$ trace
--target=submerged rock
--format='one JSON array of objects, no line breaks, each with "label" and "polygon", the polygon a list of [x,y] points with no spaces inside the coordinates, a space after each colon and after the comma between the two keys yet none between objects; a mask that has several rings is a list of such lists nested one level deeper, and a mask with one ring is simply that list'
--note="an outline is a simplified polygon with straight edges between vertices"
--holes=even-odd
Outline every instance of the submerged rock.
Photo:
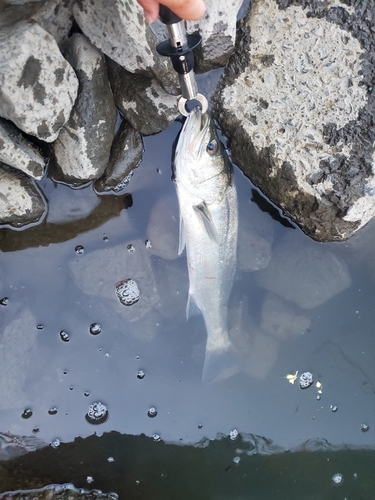
[{"label": "submerged rock", "polygon": [[177,260],[171,261],[167,260],[157,259],[153,264],[158,292],[159,292],[159,302],[154,306],[164,318],[173,318],[175,323],[179,321],[186,322],[186,308],[189,283],[186,266],[181,260]]},{"label": "submerged rock", "polygon": [[311,326],[311,318],[302,313],[292,303],[288,302],[273,294],[268,294],[263,303],[261,313],[260,327],[266,332],[274,337],[284,340],[285,339],[303,334]]},{"label": "submerged rock", "polygon": [[23,174],[15,171],[6,169],[6,167],[0,163],[0,192],[3,194],[0,197],[0,225],[9,225],[16,228],[19,228],[28,224],[38,222],[45,213],[46,209],[45,203],[39,191],[36,187],[33,181]]},{"label": "submerged rock", "polygon": [[[145,246],[143,241],[137,240],[130,243],[133,251],[129,251],[126,244],[91,252],[75,258],[69,265],[74,281],[80,290],[90,296],[95,296],[104,301],[116,311],[130,321],[136,321],[144,316],[157,304],[159,299],[149,253]],[[121,303],[116,293],[116,286],[128,279],[134,280],[140,292],[139,300],[132,305],[126,306]]]},{"label": "submerged rock", "polygon": [[147,229],[147,237],[151,244],[150,252],[155,255],[164,259],[171,260],[178,258],[179,235],[178,204],[176,196],[168,195],[160,198],[152,209]]},{"label": "submerged rock", "polygon": [[113,493],[106,494],[99,490],[86,490],[82,488],[75,488],[73,484],[66,484],[58,485],[54,484],[43,488],[28,490],[8,491],[6,494],[6,500],[107,500],[118,500],[117,494]]},{"label": "submerged rock", "polygon": [[97,193],[110,192],[117,192],[124,188],[129,182],[129,177],[133,171],[138,166],[142,159],[144,149],[142,137],[137,131],[133,129],[129,123],[124,119],[114,139],[111,150],[109,162],[101,178],[95,182],[95,189]]},{"label": "submerged rock", "polygon": [[29,310],[26,309],[19,312],[18,317],[7,324],[3,330],[3,334],[0,338],[0,410],[20,409],[29,404],[24,387],[28,372],[34,361],[38,357],[37,334],[37,330],[29,327],[36,324],[35,318]]},{"label": "submerged rock", "polygon": [[[10,460],[23,455],[30,452],[33,452],[48,445],[43,441],[35,436],[16,436],[11,434],[7,432],[2,434],[0,431],[0,461]],[[1,499],[1,493],[0,496]]]},{"label": "submerged rock", "polygon": [[53,37],[36,23],[21,21],[14,25],[0,29],[0,116],[12,121],[23,131],[47,142],[51,142],[56,139],[61,128],[68,119],[77,94],[78,82],[73,70],[61,54]]},{"label": "submerged rock", "polygon": [[40,180],[44,175],[45,161],[38,149],[30,142],[8,121],[0,119],[0,161],[7,165],[20,170],[32,178]]},{"label": "submerged rock", "polygon": [[108,59],[109,76],[115,99],[116,105],[126,119],[136,130],[144,135],[149,135],[157,133],[167,128],[170,123],[172,123],[179,114],[177,106],[177,97],[167,93],[155,79],[151,79],[143,75],[135,75],[127,71],[117,64]]},{"label": "submerged rock", "polygon": [[293,234],[285,237],[274,249],[271,261],[267,268],[261,270],[256,274],[259,285],[287,300],[299,305],[302,309],[312,309],[324,303],[350,286],[351,280],[348,268],[343,259],[337,256],[320,245]]},{"label": "submerged rock", "polygon": [[79,94],[70,118],[61,131],[58,138],[53,145],[55,158],[58,169],[57,177],[72,183],[80,183],[99,178],[103,173],[108,162],[115,129],[116,111],[113,97],[107,76],[106,64],[103,56],[89,41],[84,35],[76,34],[69,39],[69,46],[66,52],[66,57],[76,71],[80,83]]},{"label": "submerged rock", "polygon": [[216,96],[216,114],[227,136],[232,138],[231,147],[235,161],[261,190],[290,216],[313,238],[321,241],[344,240],[369,221],[375,213],[374,139],[375,135],[375,93],[371,92],[375,76],[373,61],[375,50],[375,34],[372,30],[371,20],[375,15],[374,2],[357,3],[357,11],[338,1],[333,5],[305,0],[256,0],[240,31],[235,55],[228,66],[220,90]]},{"label": "submerged rock", "polygon": [[143,10],[136,0],[128,0],[124,2],[120,0],[114,0],[110,2],[103,0],[80,0],[74,6],[74,16],[81,29],[88,37],[94,45],[110,58],[131,73],[139,73],[158,80],[166,90],[173,93],[177,86],[177,77],[168,58],[159,56],[156,51],[157,38],[151,30],[150,26],[145,22]]}]

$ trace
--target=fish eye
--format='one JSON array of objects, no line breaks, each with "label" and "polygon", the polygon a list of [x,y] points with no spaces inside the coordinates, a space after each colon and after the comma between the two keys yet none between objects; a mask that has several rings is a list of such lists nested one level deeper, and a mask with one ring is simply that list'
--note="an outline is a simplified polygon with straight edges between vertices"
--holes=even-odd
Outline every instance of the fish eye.
[{"label": "fish eye", "polygon": [[210,141],[206,149],[209,154],[212,155],[216,154],[216,153],[218,150],[219,145],[217,140],[215,139],[214,139]]}]

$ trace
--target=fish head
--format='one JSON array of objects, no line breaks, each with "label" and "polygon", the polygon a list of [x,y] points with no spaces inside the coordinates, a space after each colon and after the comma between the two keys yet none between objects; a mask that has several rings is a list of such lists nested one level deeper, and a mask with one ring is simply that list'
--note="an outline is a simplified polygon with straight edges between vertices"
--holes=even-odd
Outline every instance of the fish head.
[{"label": "fish head", "polygon": [[175,154],[175,178],[176,182],[180,182],[190,191],[204,200],[209,203],[221,201],[228,187],[232,182],[232,167],[224,148],[219,138],[213,121],[207,113],[202,113],[201,109],[196,107],[189,114],[181,131]]}]

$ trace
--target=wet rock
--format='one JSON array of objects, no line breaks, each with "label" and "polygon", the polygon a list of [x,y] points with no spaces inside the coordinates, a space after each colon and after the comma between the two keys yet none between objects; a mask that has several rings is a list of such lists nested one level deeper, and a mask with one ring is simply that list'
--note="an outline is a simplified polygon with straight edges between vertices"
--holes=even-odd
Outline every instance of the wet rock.
[{"label": "wet rock", "polygon": [[28,224],[38,222],[45,213],[46,209],[45,203],[39,191],[36,187],[33,181],[23,174],[13,171],[8,170],[5,165],[0,164],[0,191],[2,195],[0,198],[0,225],[9,225],[16,228],[24,226]]},{"label": "wet rock", "polygon": [[215,98],[215,113],[227,136],[231,137],[231,147],[235,161],[261,190],[299,224],[307,234],[320,241],[344,240],[375,215],[374,134],[375,95],[372,89],[375,73],[373,61],[375,52],[375,34],[372,30],[371,20],[375,15],[374,2],[357,3],[356,10],[338,1],[333,5],[307,0],[256,0],[240,30],[235,54],[227,68],[221,87]]},{"label": "wet rock", "polygon": [[205,4],[207,9],[204,17],[198,21],[187,21],[187,32],[192,33],[198,30],[202,37],[202,45],[197,55],[198,71],[203,72],[220,67],[224,67],[233,51],[235,46],[237,14],[244,0],[206,0]]},{"label": "wet rock", "polygon": [[263,303],[261,314],[260,327],[267,333],[275,337],[283,340],[291,337],[300,335],[306,331],[311,326],[311,318],[302,313],[291,303],[284,300],[273,294],[268,294]]},{"label": "wet rock", "polygon": [[157,259],[153,264],[158,292],[159,292],[159,302],[154,306],[164,318],[173,318],[177,321],[186,321],[186,306],[188,293],[189,281],[185,265],[180,260],[170,261],[161,260]]},{"label": "wet rock", "polygon": [[167,260],[172,260],[178,258],[179,224],[178,217],[179,217],[177,197],[171,195],[161,197],[152,209],[146,233],[147,233],[147,237],[153,247],[150,250],[152,254]]},{"label": "wet rock", "polygon": [[107,77],[107,72],[104,57],[89,41],[84,35],[76,34],[71,37],[65,56],[76,71],[80,84],[79,93],[69,120],[63,128],[53,146],[56,163],[59,172],[57,177],[69,182],[78,183],[99,178],[103,173],[109,159],[111,145],[113,140],[116,120],[116,111],[113,97]]},{"label": "wet rock", "polygon": [[[252,217],[253,211],[247,214],[242,210],[240,208],[239,219],[239,226],[241,230],[238,235],[237,252],[237,269],[241,271],[255,271],[267,267],[271,258],[272,252],[271,246],[272,244],[272,227],[270,231],[268,231],[263,228],[260,231],[256,220]],[[267,223],[266,227],[270,227]]]},{"label": "wet rock", "polygon": [[61,128],[68,119],[77,94],[78,82],[73,70],[61,54],[53,37],[37,24],[33,22],[21,21],[12,26],[0,29],[0,116],[12,121],[23,131],[47,142],[51,142],[56,139]]},{"label": "wet rock", "polygon": [[230,338],[238,359],[240,369],[256,379],[264,379],[268,374],[277,359],[278,347],[278,341],[273,337],[268,335],[257,326],[254,321],[249,315],[247,307],[247,298],[237,301],[235,309],[230,312],[230,318],[233,325],[229,332]]},{"label": "wet rock", "polygon": [[73,24],[73,14],[72,7],[75,0],[49,0],[21,1],[17,0],[13,1],[7,0],[3,0],[2,4],[2,9],[0,13],[0,27],[10,26],[22,20],[27,21],[33,20],[54,37],[58,45],[67,38]]},{"label": "wet rock", "polygon": [[138,166],[142,159],[144,148],[141,134],[135,130],[131,126],[126,120],[123,120],[113,142],[111,150],[109,162],[102,177],[95,182],[95,189],[97,193],[110,192],[117,192],[124,188],[129,182],[130,176],[134,169]]},{"label": "wet rock", "polygon": [[2,434],[0,431],[0,461],[9,460],[13,459],[19,456],[25,455],[27,453],[32,452],[47,446],[45,442],[35,436],[16,436],[11,434],[7,432]]},{"label": "wet rock", "polygon": [[109,76],[115,99],[116,105],[129,123],[139,132],[144,135],[149,135],[157,133],[167,128],[170,123],[172,123],[179,114],[177,106],[177,97],[167,93],[158,83],[155,79],[151,79],[142,75],[135,75],[130,73],[112,61],[108,60]]},{"label": "wet rock", "polygon": [[75,18],[81,29],[86,34],[93,44],[97,47],[106,55],[128,71],[132,73],[139,73],[158,80],[167,91],[174,93],[177,86],[177,77],[168,58],[159,56],[156,51],[156,47],[158,40],[145,20],[143,10],[135,0],[124,2],[120,0],[115,0],[109,3],[104,0],[98,0],[94,2],[89,0],[78,0],[73,9]]},{"label": "wet rock", "polygon": [[[133,245],[134,251],[130,252],[127,248],[127,244],[95,251],[75,258],[69,265],[74,280],[79,289],[88,295],[99,297],[113,307],[113,309],[130,321],[136,321],[144,316],[157,304],[159,299],[150,260],[150,255],[143,241],[137,240],[128,243]],[[130,306],[123,306],[116,295],[116,285],[127,279],[134,280],[140,292],[139,301]]]},{"label": "wet rock", "polygon": [[44,176],[45,162],[37,147],[36,147],[30,142],[8,121],[0,119],[0,161],[7,165],[20,170],[34,179],[40,179]]},{"label": "wet rock", "polygon": [[[91,221],[94,216],[94,211],[99,205],[101,200],[94,193],[90,186],[86,189],[81,189],[77,190],[63,184],[59,184],[53,187],[53,192],[47,190],[45,194],[48,199],[48,206],[47,223],[60,224],[86,219],[90,217]],[[74,236],[70,234],[66,237],[73,238]],[[55,228],[55,235],[58,231]]]},{"label": "wet rock", "polygon": [[36,324],[35,316],[28,310],[20,310],[17,318],[8,323],[3,330],[3,334],[0,338],[0,410],[5,410],[21,408],[28,404],[28,399],[24,390],[24,386],[27,376],[30,367],[38,356],[37,335],[37,330],[29,327]]},{"label": "wet rock", "polygon": [[282,242],[275,247],[268,267],[256,273],[259,285],[287,300],[293,302],[304,309],[312,309],[324,303],[350,286],[351,280],[347,266],[343,259],[326,250],[320,245],[294,234],[285,236]]},{"label": "wet rock", "polygon": [[54,485],[43,487],[45,488],[17,491],[9,491],[5,494],[8,500],[107,500],[117,500],[118,498],[117,494],[113,493],[106,494],[99,490],[95,490],[89,491],[82,488],[76,489],[73,484],[66,484],[58,485],[54,484]]}]

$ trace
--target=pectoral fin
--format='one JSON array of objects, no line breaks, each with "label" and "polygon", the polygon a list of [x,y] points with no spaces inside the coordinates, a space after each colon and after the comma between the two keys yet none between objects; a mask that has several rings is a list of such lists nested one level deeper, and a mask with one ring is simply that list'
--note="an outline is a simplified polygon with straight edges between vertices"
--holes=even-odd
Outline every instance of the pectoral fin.
[{"label": "pectoral fin", "polygon": [[205,202],[202,203],[193,207],[197,216],[199,216],[203,222],[209,237],[214,240],[218,245],[220,241],[219,236],[214,223],[210,212]]},{"label": "pectoral fin", "polygon": [[179,238],[178,255],[181,255],[185,247],[186,243],[186,237],[184,225],[182,216],[180,214],[180,223],[179,234]]},{"label": "pectoral fin", "polygon": [[189,293],[188,300],[186,310],[186,317],[188,321],[189,317],[201,314],[201,312],[200,310],[194,301],[194,300],[190,294]]}]

